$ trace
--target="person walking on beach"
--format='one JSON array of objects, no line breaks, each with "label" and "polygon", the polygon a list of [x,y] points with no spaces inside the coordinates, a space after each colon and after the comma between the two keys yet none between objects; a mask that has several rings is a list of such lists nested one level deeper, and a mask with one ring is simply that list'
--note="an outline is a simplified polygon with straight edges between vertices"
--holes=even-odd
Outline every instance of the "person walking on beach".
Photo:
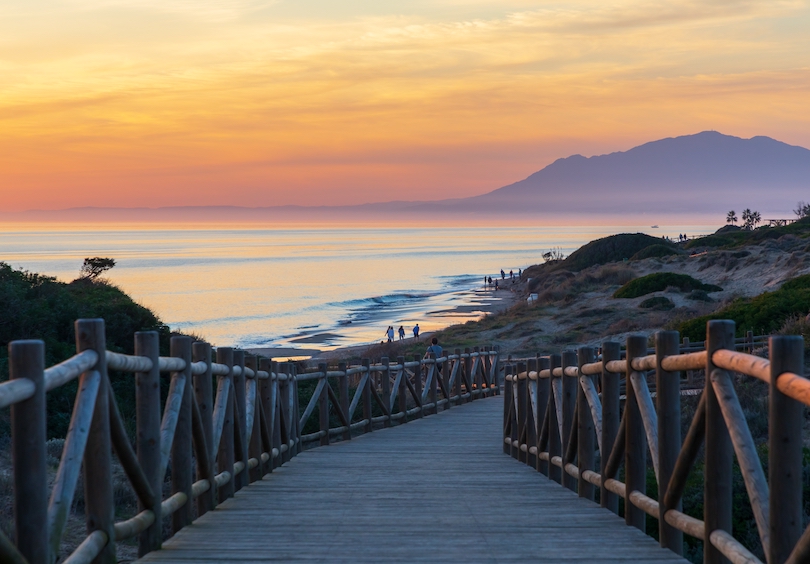
[{"label": "person walking on beach", "polygon": [[510,279],[514,280],[514,274],[513,270],[510,270],[509,275],[510,273]]},{"label": "person walking on beach", "polygon": [[491,275],[489,278],[488,276],[488,285],[491,286],[492,286],[493,283]]},{"label": "person walking on beach", "polygon": [[393,342],[394,338],[394,331],[392,326],[389,326],[386,332],[387,337],[388,341],[386,342],[390,343]]},{"label": "person walking on beach", "polygon": [[[425,354],[425,358],[430,358],[432,354],[437,359],[443,357],[443,351],[442,347],[438,344],[438,340],[435,336],[431,340],[431,345],[427,349]],[[438,373],[441,373],[442,367],[442,363],[436,363],[436,369]]]},{"label": "person walking on beach", "polygon": [[405,331],[403,326],[401,325],[398,330],[399,340],[404,340],[405,336]]},{"label": "person walking on beach", "polygon": [[418,323],[413,327],[413,332],[414,338],[418,339],[420,329]]},{"label": "person walking on beach", "polygon": [[495,290],[497,291],[499,288],[499,283],[496,278],[495,283]]},{"label": "person walking on beach", "polygon": [[501,269],[500,274],[501,272],[502,280],[505,280],[505,273],[503,269]]}]

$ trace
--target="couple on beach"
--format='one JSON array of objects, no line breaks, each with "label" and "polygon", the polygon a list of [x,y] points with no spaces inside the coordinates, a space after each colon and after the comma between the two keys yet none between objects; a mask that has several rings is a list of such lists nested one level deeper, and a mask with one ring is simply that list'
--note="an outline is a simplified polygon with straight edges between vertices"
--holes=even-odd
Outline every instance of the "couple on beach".
[{"label": "couple on beach", "polygon": [[[387,330],[386,329],[387,342],[390,343],[394,341],[394,331],[393,326],[389,326]],[[404,326],[401,325],[398,330],[399,340],[404,340],[405,336],[405,331]],[[418,338],[420,329],[418,323],[413,327],[413,332],[414,338]]]}]

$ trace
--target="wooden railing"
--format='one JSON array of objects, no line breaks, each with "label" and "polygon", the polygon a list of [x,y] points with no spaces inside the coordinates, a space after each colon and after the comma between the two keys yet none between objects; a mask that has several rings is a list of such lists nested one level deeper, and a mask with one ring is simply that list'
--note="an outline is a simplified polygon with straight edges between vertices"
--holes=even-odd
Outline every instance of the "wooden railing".
[{"label": "wooden railing", "polygon": [[[444,357],[372,364],[367,360],[355,368],[341,364],[335,372],[320,364],[317,372],[298,375],[294,364],[278,363],[226,347],[216,348],[216,362],[212,362],[212,346],[184,336],[171,337],[170,357],[160,357],[157,332],[136,332],[133,356],[106,351],[104,320],[88,319],[76,321],[77,355],[46,370],[43,341],[15,341],[9,344],[9,380],[0,384],[0,408],[10,406],[13,462],[15,544],[0,532],[0,563],[53,564],[60,556],[63,536],[82,469],[87,537],[62,563],[115,563],[117,542],[137,536],[139,555],[161,548],[163,519],[170,517],[173,533],[299,453],[305,443],[317,440],[325,446],[335,434],[349,441],[353,431],[372,432],[375,422],[387,427],[499,391],[497,349],[473,350]],[[58,469],[49,494],[46,458],[46,393],[78,378],[78,390]],[[107,375],[110,370],[135,373],[136,403],[136,445],[131,444]],[[112,481],[113,450],[139,500],[138,514],[117,523]],[[316,388],[303,414],[299,412],[299,383],[316,379]],[[171,374],[162,418],[160,388],[161,372]],[[319,420],[317,432],[301,435],[317,405]],[[171,473],[171,495],[162,500],[163,483],[168,469]],[[336,413],[341,426],[330,428],[330,413]],[[358,379],[353,398],[349,394],[351,378]],[[358,422],[354,414],[361,402],[363,411]],[[382,413],[373,417],[373,401]]]},{"label": "wooden railing", "polygon": [[[541,356],[505,366],[504,451],[583,497],[594,501],[597,489],[601,505],[618,514],[620,497],[624,500],[625,523],[645,531],[646,514],[657,519],[660,545],[682,554],[684,533],[704,541],[704,563],[752,563],[761,561],[732,536],[732,458],[736,454],[768,564],[810,563],[810,528],[802,533],[802,432],[804,407],[810,404],[810,381],[803,376],[803,339],[798,336],[771,336],[768,345],[770,360],[735,350],[735,326],[733,321],[709,321],[704,351],[681,353],[678,332],[671,331],[656,332],[654,354],[648,354],[647,336],[629,336],[623,359],[619,342],[603,342],[601,359],[596,362],[594,348],[584,347],[557,355]],[[756,378],[769,384],[769,415],[768,474],[766,478],[730,373]],[[707,375],[701,398],[685,439],[681,442],[681,371],[703,369]],[[703,519],[683,513],[681,502],[687,479],[703,444],[705,448]],[[648,449],[658,486],[657,500],[647,495],[646,482]],[[654,371],[657,394],[653,400],[646,377]],[[620,400],[620,381],[623,375],[627,383],[624,405]],[[624,482],[617,480],[623,462]]]}]

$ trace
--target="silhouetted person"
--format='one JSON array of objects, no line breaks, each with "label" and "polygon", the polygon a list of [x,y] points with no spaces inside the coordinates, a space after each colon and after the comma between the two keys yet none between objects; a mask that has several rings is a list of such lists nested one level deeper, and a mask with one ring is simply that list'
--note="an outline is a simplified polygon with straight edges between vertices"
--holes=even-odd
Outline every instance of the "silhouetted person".
[{"label": "silhouetted person", "polygon": [[[443,357],[443,352],[442,347],[438,344],[438,340],[435,336],[431,340],[431,344],[426,351],[425,358],[430,358],[431,354],[435,356],[436,359]],[[436,368],[439,373],[442,369],[442,363],[436,363]]]},{"label": "silhouetted person", "polygon": [[399,330],[398,328],[399,340],[404,340],[405,336],[405,331],[403,326],[400,326]]},{"label": "silhouetted person", "polygon": [[414,338],[418,338],[420,329],[418,323],[413,327],[413,332]]}]

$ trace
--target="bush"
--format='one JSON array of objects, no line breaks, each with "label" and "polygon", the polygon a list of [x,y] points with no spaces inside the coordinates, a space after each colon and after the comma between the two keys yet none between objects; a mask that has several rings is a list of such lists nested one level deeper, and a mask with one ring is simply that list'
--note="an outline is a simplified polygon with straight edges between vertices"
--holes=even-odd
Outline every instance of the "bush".
[{"label": "bush", "polygon": [[[107,350],[130,354],[134,353],[134,332],[142,330],[157,330],[160,334],[161,354],[168,355],[170,331],[153,312],[135,302],[117,287],[105,281],[81,278],[69,283],[60,282],[54,278],[11,268],[8,264],[0,263],[0,308],[4,313],[0,326],[0,381],[8,378],[7,346],[10,341],[24,339],[39,339],[45,342],[45,364],[50,366],[66,359],[75,354],[74,320],[81,318],[105,318]],[[48,437],[64,437],[67,431],[77,387],[76,380],[48,393]],[[111,385],[117,397],[124,421],[135,421],[135,389],[132,376],[110,373]],[[0,417],[0,436],[8,433],[8,412]]]},{"label": "bush", "polygon": [[636,298],[651,293],[664,290],[669,287],[675,287],[683,291],[702,290],[707,292],[720,291],[723,289],[717,286],[703,283],[687,275],[668,272],[661,272],[647,275],[636,279],[629,282],[617,290],[614,294],[613,298]]},{"label": "bush", "polygon": [[743,336],[746,330],[753,330],[755,334],[769,334],[783,328],[791,318],[798,317],[804,318],[810,310],[810,276],[804,275],[786,282],[779,290],[764,293],[750,299],[738,299],[715,313],[683,322],[678,328],[682,335],[696,341],[705,340],[706,324],[711,319],[729,319],[735,321],[737,336]]},{"label": "bush", "polygon": [[806,274],[791,279],[787,281],[781,286],[780,290],[784,290],[788,291],[793,290],[801,290],[810,289],[810,274]]},{"label": "bush", "polygon": [[702,290],[694,290],[687,295],[686,298],[692,300],[696,301],[711,302],[713,301],[706,291]]},{"label": "bush", "polygon": [[629,260],[643,260],[649,258],[658,258],[680,254],[680,252],[672,246],[658,243],[644,248],[633,255]]},{"label": "bush", "polygon": [[579,271],[591,266],[604,264],[612,262],[627,260],[644,249],[653,245],[674,248],[674,244],[666,243],[661,239],[640,233],[632,234],[625,233],[610,236],[593,241],[576,250],[566,259],[560,263],[561,267],[573,271]]},{"label": "bush", "polygon": [[645,300],[640,303],[639,307],[647,309],[651,309],[661,311],[665,311],[673,309],[675,305],[671,300],[663,296],[655,296],[657,297],[652,297]]},{"label": "bush", "polygon": [[786,319],[781,328],[779,329],[778,334],[785,335],[801,335],[804,339],[805,354],[810,353],[810,319],[806,316],[794,314]]},{"label": "bush", "polygon": [[774,227],[765,226],[752,230],[728,230],[724,228],[714,234],[691,240],[685,246],[686,250],[703,247],[726,248],[733,248],[762,242],[771,239],[777,239],[785,235],[796,235],[802,237],[810,236],[810,217],[805,217],[789,225]]}]

